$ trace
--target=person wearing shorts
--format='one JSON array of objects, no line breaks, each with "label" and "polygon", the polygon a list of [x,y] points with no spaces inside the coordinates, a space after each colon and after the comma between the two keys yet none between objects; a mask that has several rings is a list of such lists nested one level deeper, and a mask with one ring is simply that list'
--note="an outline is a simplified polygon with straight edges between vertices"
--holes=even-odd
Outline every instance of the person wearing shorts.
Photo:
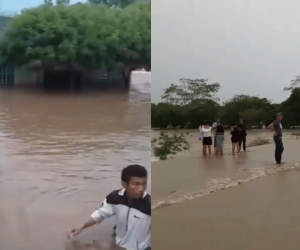
[{"label": "person wearing shorts", "polygon": [[207,155],[207,147],[208,149],[208,153],[210,157],[211,155],[212,137],[212,128],[213,127],[209,126],[208,122],[204,122],[204,125],[202,127],[202,133],[203,149],[202,154],[203,152],[203,157],[206,157]]}]

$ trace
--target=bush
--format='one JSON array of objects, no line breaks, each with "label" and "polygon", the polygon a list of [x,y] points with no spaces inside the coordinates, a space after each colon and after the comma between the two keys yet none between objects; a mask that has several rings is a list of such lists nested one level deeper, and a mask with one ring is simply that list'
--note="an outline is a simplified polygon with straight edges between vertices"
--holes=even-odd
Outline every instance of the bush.
[{"label": "bush", "polygon": [[[188,132],[184,133],[183,132],[179,132],[180,128],[180,126],[174,127],[170,125],[167,128],[167,130],[174,130],[173,134],[169,136],[169,132],[161,131],[159,137],[157,138],[152,139],[151,143],[152,143],[153,152],[154,156],[158,158],[160,160],[165,160],[167,159],[169,155],[174,155],[178,152],[180,152],[184,150],[188,150],[190,149],[190,145],[187,140],[185,136],[189,134]],[[185,128],[189,125],[187,123],[187,125]],[[158,142],[158,147],[157,145]]]}]

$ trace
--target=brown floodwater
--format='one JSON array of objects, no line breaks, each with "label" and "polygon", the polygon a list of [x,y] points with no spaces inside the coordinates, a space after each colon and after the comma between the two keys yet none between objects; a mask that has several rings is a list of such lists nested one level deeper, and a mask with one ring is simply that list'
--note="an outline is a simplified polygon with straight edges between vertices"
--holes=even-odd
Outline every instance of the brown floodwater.
[{"label": "brown floodwater", "polygon": [[[294,135],[300,131],[283,131],[284,150],[283,155],[283,164],[278,166],[274,162],[274,143],[258,146],[249,147],[246,153],[242,152],[240,156],[226,154],[221,157],[203,158],[200,151],[201,146],[197,139],[190,136],[189,140],[193,147],[190,154],[176,156],[171,160],[152,162],[152,173],[155,177],[152,181],[152,223],[152,245],[154,249],[164,249],[181,250],[186,248],[192,250],[204,249],[209,250],[234,250],[271,249],[275,250],[284,249],[299,249],[300,243],[299,238],[300,230],[299,215],[300,201],[299,197],[300,175],[299,136]],[[262,131],[249,131],[248,137],[249,141],[257,137],[268,138],[271,133]],[[228,144],[228,153],[231,144]]]},{"label": "brown floodwater", "polygon": [[[0,249],[10,250],[97,249],[113,249],[112,224],[109,220],[98,226],[88,229],[79,236],[71,240],[66,239],[67,232],[73,228],[80,227],[89,217],[92,212],[100,205],[107,194],[113,190],[121,187],[120,177],[121,171],[124,167],[132,163],[137,163],[146,166],[151,177],[150,112],[150,92],[146,93],[137,89],[126,92],[105,92],[81,93],[49,91],[36,88],[0,88],[0,196],[1,200],[0,211]],[[148,192],[151,190],[149,178]]]},{"label": "brown floodwater", "polygon": [[156,210],[152,213],[153,228],[152,239],[152,245],[154,249],[165,249],[180,250],[184,249],[197,250],[201,249],[210,250],[251,250],[255,249],[260,250],[270,249],[274,250],[289,249],[300,249],[300,243],[299,239],[300,229],[300,215],[299,211],[300,207],[299,191],[300,185],[300,172],[291,170],[262,178],[256,180],[233,188],[211,194],[198,199],[195,199]]}]

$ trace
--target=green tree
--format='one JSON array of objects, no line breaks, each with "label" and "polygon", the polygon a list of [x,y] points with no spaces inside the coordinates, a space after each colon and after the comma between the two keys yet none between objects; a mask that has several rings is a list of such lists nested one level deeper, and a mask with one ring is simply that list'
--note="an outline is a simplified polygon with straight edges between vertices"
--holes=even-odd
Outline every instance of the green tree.
[{"label": "green tree", "polygon": [[142,64],[149,64],[151,52],[151,4],[135,4],[125,9],[110,9],[104,5],[91,6],[87,4],[65,6],[60,4],[53,7],[47,7],[31,9],[25,11],[20,15],[13,18],[0,42],[0,52],[2,57],[13,63],[17,66],[21,66],[35,60],[42,61],[44,66],[49,63],[70,65],[71,68],[79,66],[92,68],[99,67],[108,69],[120,64],[128,71],[129,66],[131,70],[138,67]]},{"label": "green tree", "polygon": [[237,124],[240,118],[244,118],[246,123],[249,123],[249,125],[254,125],[264,121],[268,118],[270,111],[272,110],[271,101],[265,98],[260,98],[257,96],[239,95],[235,95],[234,97],[227,101],[223,103],[223,105],[220,109],[217,115],[218,118],[223,120],[227,124]]},{"label": "green tree", "polygon": [[159,138],[155,138],[151,140],[151,145],[153,149],[153,153],[155,157],[156,157],[160,160],[166,160],[169,155],[174,155],[184,150],[188,150],[190,149],[190,145],[186,139],[186,135],[190,134],[187,132],[185,133],[179,132],[180,128],[180,126],[174,127],[170,124],[167,128],[167,130],[173,130],[173,133],[171,134],[167,132],[160,132]]},{"label": "green tree", "polygon": [[181,85],[177,85],[173,84],[168,88],[164,89],[164,93],[162,96],[162,100],[167,103],[177,105],[186,105],[196,100],[204,99],[219,100],[215,95],[221,87],[219,83],[207,84],[208,79],[194,79],[194,80],[184,78],[180,79]]},{"label": "green tree", "polygon": [[291,92],[291,94],[289,98],[281,104],[282,111],[284,116],[284,121],[283,121],[286,126],[299,126],[300,124],[300,88],[294,88]]},{"label": "green tree", "polygon": [[244,110],[240,113],[239,114],[240,117],[247,122],[248,125],[257,125],[261,122],[263,122],[266,118],[266,110],[262,109],[247,109],[245,110]]},{"label": "green tree", "polygon": [[190,123],[191,128],[192,127],[197,128],[202,124],[204,120],[208,121],[211,124],[216,121],[216,116],[220,108],[220,106],[216,101],[212,100],[207,100],[203,99],[201,100],[196,100],[187,105],[183,106],[185,117],[185,121]]},{"label": "green tree", "polygon": [[183,112],[183,108],[180,106],[172,105],[165,103],[161,103],[157,104],[151,104],[151,126],[157,128],[161,128],[159,129],[165,128],[170,124],[172,124],[172,126],[179,126],[183,127],[186,123],[186,119],[182,112]]},{"label": "green tree", "polygon": [[285,87],[284,90],[285,91],[291,91],[295,89],[300,87],[300,76],[296,76],[296,78],[292,80],[291,79],[291,83],[289,87]]}]

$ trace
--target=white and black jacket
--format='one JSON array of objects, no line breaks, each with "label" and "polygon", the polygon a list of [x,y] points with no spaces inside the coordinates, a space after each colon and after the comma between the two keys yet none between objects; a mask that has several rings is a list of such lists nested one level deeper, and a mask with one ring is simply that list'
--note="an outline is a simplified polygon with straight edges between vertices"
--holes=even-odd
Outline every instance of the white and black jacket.
[{"label": "white and black jacket", "polygon": [[113,216],[116,224],[116,244],[128,250],[143,250],[151,246],[151,196],[145,192],[142,199],[129,199],[126,193],[124,188],[120,190],[116,190],[109,194],[103,202],[101,207],[94,212],[91,216],[95,221],[99,223],[105,218]]}]

